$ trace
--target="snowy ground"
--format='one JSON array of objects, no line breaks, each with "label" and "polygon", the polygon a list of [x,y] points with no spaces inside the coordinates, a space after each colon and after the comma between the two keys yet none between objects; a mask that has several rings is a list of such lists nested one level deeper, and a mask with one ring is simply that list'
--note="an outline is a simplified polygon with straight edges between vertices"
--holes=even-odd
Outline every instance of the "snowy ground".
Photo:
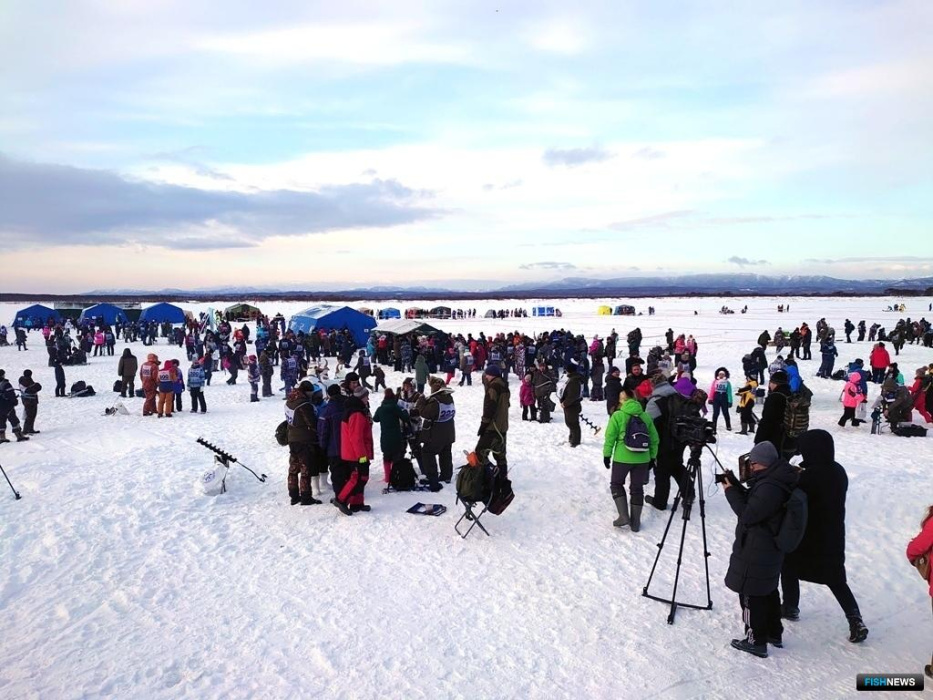
[{"label": "snowy ground", "polygon": [[[247,697],[440,698],[844,697],[852,694],[858,672],[917,672],[928,662],[933,634],[929,595],[903,554],[932,495],[933,440],[870,436],[867,428],[838,430],[840,383],[813,378],[819,361],[803,364],[802,373],[816,394],[811,424],[837,434],[837,458],[849,470],[848,572],[871,635],[862,646],[848,644],[846,621],[827,590],[804,583],[801,622],[787,624],[785,648],[760,661],[730,649],[729,640],[742,632],[737,598],[722,585],[735,521],[704,457],[713,610],[680,610],[673,626],[666,624],[667,607],[641,596],[667,517],[648,508],[641,534],[617,530],[598,438],[585,433],[582,447],[570,450],[560,416],[550,425],[521,423],[515,390],[508,450],[517,499],[504,516],[485,519],[493,537],[476,532],[463,541],[454,532],[454,493],[384,495],[375,479],[366,493],[374,511],[347,518],[330,506],[289,507],[285,487],[287,456],[271,436],[283,413],[281,399],[248,404],[248,385],[226,386],[221,375],[207,391],[208,415],[179,414],[170,421],[141,417],[141,399],[127,400],[131,416],[106,417],[118,358],[91,358],[88,367],[67,368],[67,384],[83,378],[100,392],[92,399],[57,399],[42,343],[33,340],[27,353],[0,347],[0,365],[14,381],[27,366],[43,386],[36,436],[29,443],[2,445],[0,460],[23,499],[16,502],[0,483],[0,698],[243,698]],[[737,371],[760,331],[825,317],[839,330],[841,362],[868,355],[870,344],[844,345],[843,318],[893,325],[898,315],[880,312],[892,299],[749,299],[748,315],[716,315],[724,301],[738,311],[743,299],[638,300],[639,310],[655,304],[656,317],[597,317],[598,300],[562,300],[563,319],[437,321],[444,329],[538,332],[556,326],[604,336],[640,325],[650,348],[669,327],[696,335],[700,346],[698,380],[705,387],[720,363]],[[211,454],[194,442],[201,435],[270,477],[264,485],[236,466],[228,479],[230,492],[214,499],[201,494],[197,479],[211,465]],[[705,603],[698,518],[688,524],[682,600]],[[456,389],[458,451],[472,448],[481,408],[481,387]],[[752,439],[725,432],[716,451],[730,468]],[[674,545],[666,547],[652,592],[667,594],[674,569]],[[899,358],[905,375],[933,359],[931,350],[909,345]],[[418,499],[445,504],[449,512],[434,519],[404,513]],[[498,301],[470,303],[480,312],[530,303]],[[604,404],[586,403],[583,414],[603,426]],[[923,316],[931,299],[907,299],[908,315]],[[261,308],[288,315],[306,304],[285,303]],[[11,319],[16,306],[0,303],[0,320]],[[160,358],[184,355],[159,343]],[[778,302],[791,304],[792,314],[775,313]],[[401,376],[388,372],[389,386],[399,386]]]}]

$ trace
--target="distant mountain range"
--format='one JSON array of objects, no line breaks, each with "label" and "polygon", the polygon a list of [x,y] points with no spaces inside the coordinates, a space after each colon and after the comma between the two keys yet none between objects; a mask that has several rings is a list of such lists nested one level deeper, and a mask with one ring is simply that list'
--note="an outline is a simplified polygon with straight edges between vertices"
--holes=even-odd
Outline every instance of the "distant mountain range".
[{"label": "distant mountain range", "polygon": [[377,286],[339,290],[262,286],[226,286],[196,289],[163,289],[159,290],[101,289],[71,295],[2,293],[2,298],[12,301],[49,299],[132,300],[140,297],[155,300],[174,300],[311,299],[325,301],[437,299],[609,297],[802,295],[848,295],[933,294],[933,278],[848,280],[824,276],[771,276],[743,274],[701,274],[678,276],[649,276],[606,279],[579,277],[570,277],[549,282],[531,282],[500,287],[472,280],[451,280],[448,286]]},{"label": "distant mountain range", "polygon": [[446,287],[411,286],[378,286],[340,290],[317,291],[274,287],[221,287],[193,290],[170,289],[141,291],[137,290],[96,290],[86,293],[91,296],[120,295],[151,296],[260,295],[281,294],[290,292],[319,293],[362,298],[461,294],[478,295],[513,295],[529,296],[579,293],[583,296],[718,294],[729,293],[734,295],[755,294],[883,294],[888,288],[921,292],[933,286],[933,277],[894,280],[874,279],[849,280],[823,276],[771,276],[752,274],[696,274],[681,276],[630,277],[609,279],[570,277],[551,282],[531,282],[509,286],[467,291],[458,285]]}]

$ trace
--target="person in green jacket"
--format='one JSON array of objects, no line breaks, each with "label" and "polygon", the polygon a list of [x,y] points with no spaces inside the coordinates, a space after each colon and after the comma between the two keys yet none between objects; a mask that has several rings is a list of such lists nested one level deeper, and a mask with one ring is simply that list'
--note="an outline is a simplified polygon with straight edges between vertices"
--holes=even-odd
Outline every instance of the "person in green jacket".
[{"label": "person in green jacket", "polygon": [[[604,454],[604,465],[611,470],[610,491],[617,508],[619,517],[612,522],[615,527],[630,525],[632,531],[636,532],[640,531],[640,521],[644,500],[643,488],[647,478],[649,468],[657,456],[659,443],[659,436],[652,420],[629,390],[623,389],[620,395],[620,406],[612,415],[605,431]],[[625,444],[626,431],[630,420],[636,416],[646,425],[649,441],[649,449],[645,451],[632,451]],[[625,479],[631,473],[631,514],[625,490]]]},{"label": "person in green jacket", "polygon": [[380,445],[383,455],[384,477],[385,483],[389,483],[392,464],[404,456],[406,443],[403,437],[402,428],[403,423],[407,424],[410,419],[408,412],[399,406],[397,397],[392,389],[385,389],[384,400],[373,416],[373,421],[380,423]]}]

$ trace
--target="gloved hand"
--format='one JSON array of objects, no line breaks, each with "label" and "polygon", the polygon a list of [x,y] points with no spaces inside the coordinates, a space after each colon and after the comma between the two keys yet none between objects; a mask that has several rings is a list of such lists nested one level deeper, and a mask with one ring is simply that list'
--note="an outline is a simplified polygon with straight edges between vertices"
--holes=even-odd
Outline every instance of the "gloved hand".
[{"label": "gloved hand", "polygon": [[603,462],[606,469],[611,469],[611,456],[606,456],[603,458]]}]

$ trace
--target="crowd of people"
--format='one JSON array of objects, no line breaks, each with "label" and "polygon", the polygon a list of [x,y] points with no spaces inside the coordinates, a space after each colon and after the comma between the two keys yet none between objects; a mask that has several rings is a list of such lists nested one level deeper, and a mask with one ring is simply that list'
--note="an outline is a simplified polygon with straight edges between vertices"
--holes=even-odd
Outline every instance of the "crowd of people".
[{"label": "crowd of people", "polygon": [[[452,448],[456,440],[456,407],[451,383],[470,386],[478,373],[485,395],[473,453],[506,474],[512,375],[518,380],[521,420],[549,424],[560,405],[570,449],[582,444],[581,420],[585,401],[605,403],[607,418],[602,445],[616,517],[611,524],[639,533],[644,505],[667,511],[672,487],[691,488],[683,458],[688,445],[674,428],[680,419],[710,417],[711,434],[732,429],[733,404],[742,435],[753,435],[746,481],[730,477],[723,487],[739,522],[725,585],[739,595],[747,633],[731,643],[735,648],[764,658],[770,646],[782,646],[783,621],[800,619],[800,580],[829,586],[848,620],[850,642],[862,642],[869,634],[845,575],[845,470],[836,460],[832,434],[809,428],[809,391],[800,364],[813,361],[812,344],[819,345],[819,378],[842,380],[840,428],[866,421],[870,383],[881,387],[872,409],[873,420],[910,424],[912,410],[933,423],[933,364],[916,370],[909,386],[887,346],[898,355],[905,344],[933,345],[933,331],[928,321],[899,320],[889,333],[879,324],[844,322],[845,343],[872,342],[867,364],[858,356],[837,372],[836,332],[822,317],[814,324],[762,332],[755,347],[741,358],[743,379],[734,385],[729,367],[717,367],[705,391],[696,375],[699,346],[694,335],[666,330],[664,343],[650,346],[642,359],[642,329],[587,338],[562,328],[531,336],[521,332],[402,334],[373,333],[361,347],[348,330],[332,329],[293,333],[280,317],[259,316],[254,326],[190,319],[184,324],[61,324],[40,329],[58,382],[55,395],[65,395],[63,367],[96,356],[113,357],[119,338],[149,345],[164,339],[185,354],[189,367],[151,351],[141,364],[128,347],[122,350],[116,368],[120,397],[138,396],[135,381],[140,380],[144,416],[170,417],[183,409],[183,395],[189,393],[191,413],[207,412],[204,390],[219,370],[233,386],[245,371],[251,403],[275,396],[271,383],[277,371],[283,386],[289,454],[287,488],[292,505],[318,505],[327,500],[346,515],[369,511],[364,495],[375,454],[373,425],[379,423],[382,478],[388,488],[394,467],[410,453],[426,490],[439,491],[454,478]],[[40,387],[25,370],[16,391],[0,370],[0,442],[6,442],[7,421],[20,442],[39,432],[34,428]],[[806,532],[796,550],[785,554],[773,546],[786,504],[795,488],[806,493],[811,510]],[[931,550],[933,528],[929,515],[907,554],[912,559]],[[397,388],[386,387],[385,367],[407,375]],[[15,411],[19,394],[25,410],[22,426]],[[799,468],[788,463],[795,454],[803,457]],[[644,492],[653,475],[653,493]],[[329,360],[336,359],[333,381]],[[754,411],[763,398],[760,418]]]}]

